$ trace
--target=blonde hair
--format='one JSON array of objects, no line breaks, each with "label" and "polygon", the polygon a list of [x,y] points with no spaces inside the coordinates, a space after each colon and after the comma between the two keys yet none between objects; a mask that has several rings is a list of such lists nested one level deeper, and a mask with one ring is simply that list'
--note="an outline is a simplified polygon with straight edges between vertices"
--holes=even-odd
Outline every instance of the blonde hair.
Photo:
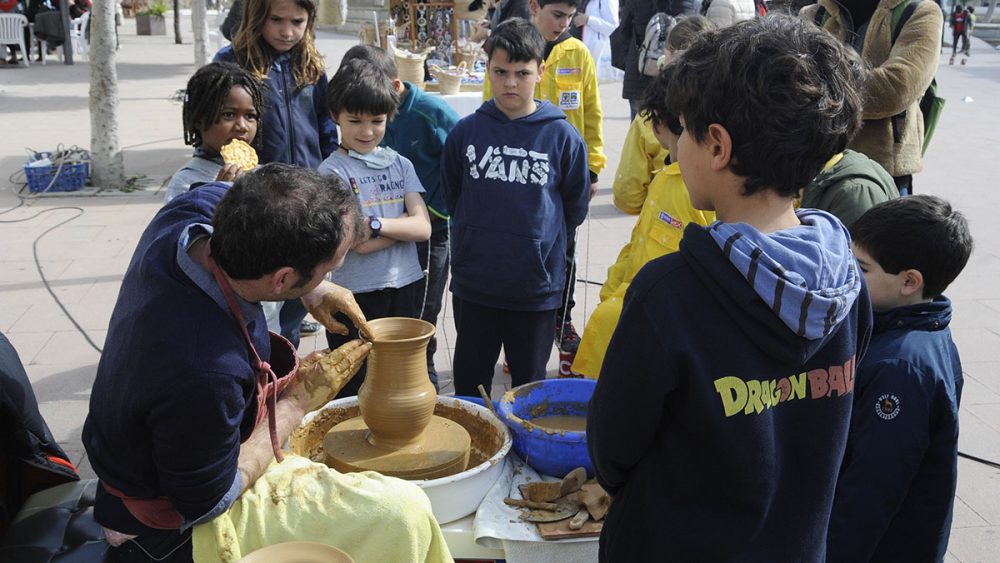
[{"label": "blonde hair", "polygon": [[[245,6],[240,28],[233,40],[233,50],[237,63],[259,80],[263,81],[267,79],[270,66],[273,60],[270,47],[262,37],[262,29],[269,15],[272,0],[248,0]],[[311,0],[292,0],[298,6],[306,10],[308,14],[308,20],[302,40],[289,51],[292,71],[296,89],[317,82],[325,72],[325,64],[315,45],[316,4]]]}]

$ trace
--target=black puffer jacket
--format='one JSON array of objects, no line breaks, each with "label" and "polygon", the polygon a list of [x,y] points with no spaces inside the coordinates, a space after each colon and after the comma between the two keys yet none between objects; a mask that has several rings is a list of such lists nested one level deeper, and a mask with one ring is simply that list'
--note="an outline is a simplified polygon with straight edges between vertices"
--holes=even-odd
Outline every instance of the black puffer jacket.
[{"label": "black puffer jacket", "polygon": [[620,26],[623,31],[631,29],[631,40],[627,55],[622,97],[628,100],[640,100],[646,87],[653,78],[642,74],[638,71],[638,55],[639,47],[643,40],[647,24],[654,14],[662,11],[670,15],[675,16],[694,12],[694,0],[622,0],[620,6]]},{"label": "black puffer jacket", "polygon": [[63,483],[80,479],[66,455],[56,442],[41,415],[32,388],[16,351],[4,335],[0,333],[0,538],[6,527],[28,496],[40,490]]}]

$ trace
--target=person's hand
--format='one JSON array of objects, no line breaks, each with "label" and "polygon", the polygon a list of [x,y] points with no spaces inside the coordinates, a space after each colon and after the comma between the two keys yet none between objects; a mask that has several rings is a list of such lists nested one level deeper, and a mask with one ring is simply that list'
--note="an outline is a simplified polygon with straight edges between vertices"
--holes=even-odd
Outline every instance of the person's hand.
[{"label": "person's hand", "polygon": [[302,360],[296,379],[287,387],[287,393],[308,413],[322,406],[335,396],[358,371],[373,346],[356,338],[333,351],[314,352]]},{"label": "person's hand", "polygon": [[589,200],[592,200],[595,196],[598,190],[598,182],[594,182],[590,184],[589,196]]},{"label": "person's hand", "polygon": [[331,332],[343,335],[348,334],[348,327],[333,318],[338,313],[344,313],[358,329],[362,337],[372,341],[372,335],[366,319],[350,290],[324,280],[316,289],[301,298],[306,308],[313,317]]},{"label": "person's hand", "polygon": [[577,27],[582,27],[586,25],[589,20],[589,16],[585,13],[578,13],[574,16],[574,25]]},{"label": "person's hand", "polygon": [[229,163],[223,165],[219,173],[216,178],[217,181],[233,182],[242,175],[244,171],[241,165],[233,163]]}]

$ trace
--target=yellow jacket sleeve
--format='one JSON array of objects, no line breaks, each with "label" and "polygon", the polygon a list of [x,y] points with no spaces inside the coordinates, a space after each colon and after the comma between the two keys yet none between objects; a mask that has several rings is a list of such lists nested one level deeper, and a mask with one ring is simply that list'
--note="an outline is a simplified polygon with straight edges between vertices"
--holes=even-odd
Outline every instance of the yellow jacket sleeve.
[{"label": "yellow jacket sleeve", "polygon": [[646,199],[649,186],[657,172],[663,168],[668,151],[660,145],[653,132],[651,123],[638,115],[631,124],[626,136],[613,186],[613,202],[618,209],[628,214],[639,214]]}]

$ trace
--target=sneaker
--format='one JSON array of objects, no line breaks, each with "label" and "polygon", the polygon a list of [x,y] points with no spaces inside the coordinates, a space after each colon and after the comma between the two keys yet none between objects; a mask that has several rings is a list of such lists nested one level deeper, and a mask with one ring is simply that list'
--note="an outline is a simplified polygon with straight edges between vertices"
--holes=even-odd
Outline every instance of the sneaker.
[{"label": "sneaker", "polygon": [[967,61],[967,60],[964,56],[961,60],[961,65],[966,65]]},{"label": "sneaker", "polygon": [[565,322],[556,328],[556,339],[559,349],[566,352],[575,354],[578,349],[580,341],[580,337],[575,328],[572,322]]},{"label": "sneaker", "polygon": [[955,57],[953,55],[949,60],[949,65],[953,65],[955,61]]},{"label": "sneaker", "polygon": [[300,335],[303,336],[311,335],[319,332],[322,328],[320,323],[315,321],[303,320],[300,324]]}]

